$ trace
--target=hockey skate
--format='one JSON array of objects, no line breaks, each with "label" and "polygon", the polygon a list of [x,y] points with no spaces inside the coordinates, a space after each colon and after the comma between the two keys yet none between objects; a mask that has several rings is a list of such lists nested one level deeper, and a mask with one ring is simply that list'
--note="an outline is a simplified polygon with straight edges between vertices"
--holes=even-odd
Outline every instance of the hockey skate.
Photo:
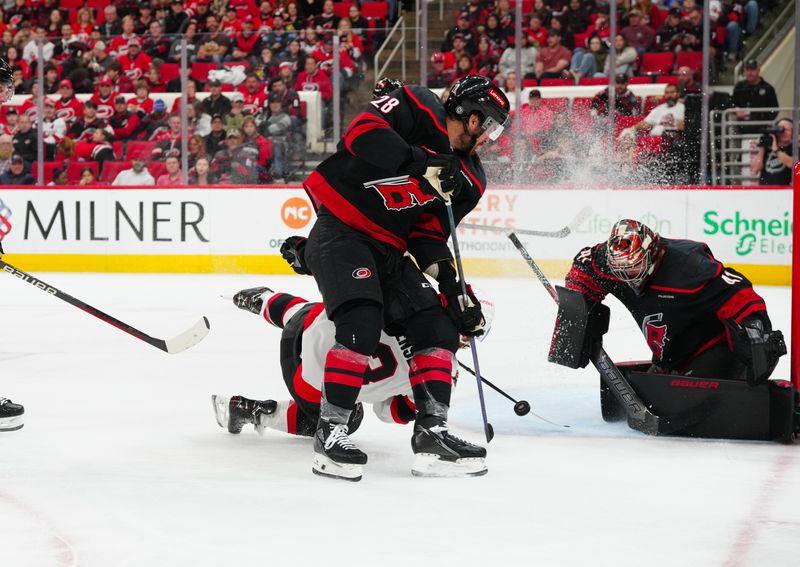
[{"label": "hockey skate", "polygon": [[257,315],[261,313],[263,307],[264,293],[273,293],[273,290],[267,287],[257,287],[242,290],[234,295],[233,300],[234,304],[241,309],[246,310]]},{"label": "hockey skate", "polygon": [[0,397],[0,431],[14,431],[23,427],[24,409],[22,405],[14,403],[8,399]]},{"label": "hockey skate", "polygon": [[262,401],[249,399],[242,396],[234,396],[229,398],[224,396],[212,395],[212,403],[218,425],[232,434],[239,434],[245,425],[253,424],[257,431],[262,427],[259,433],[263,435],[263,428],[262,421],[275,413],[277,408],[277,402],[273,400]]},{"label": "hockey skate", "polygon": [[436,416],[417,417],[411,442],[415,457],[412,467],[412,475],[424,477],[445,477],[480,476],[487,473],[488,469],[485,463],[486,449],[470,443],[450,434],[446,421]]},{"label": "hockey skate", "polygon": [[312,467],[312,472],[317,475],[356,482],[362,479],[362,466],[367,463],[367,455],[360,450],[353,444],[348,435],[348,425],[333,423],[325,419],[320,419],[314,439],[314,449],[315,455]]}]

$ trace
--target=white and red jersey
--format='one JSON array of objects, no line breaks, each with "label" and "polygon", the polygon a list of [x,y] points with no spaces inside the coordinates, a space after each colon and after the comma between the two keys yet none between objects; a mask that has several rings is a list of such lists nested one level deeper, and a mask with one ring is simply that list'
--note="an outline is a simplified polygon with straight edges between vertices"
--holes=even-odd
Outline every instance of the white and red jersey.
[{"label": "white and red jersey", "polygon": [[19,106],[18,110],[20,114],[26,114],[30,119],[33,124],[35,124],[37,120],[38,116],[38,107],[37,107],[33,96],[30,96]]},{"label": "white and red jersey", "polygon": [[[319,398],[323,382],[325,360],[329,351],[335,343],[335,325],[327,316],[322,303],[313,303],[286,293],[266,292],[260,316],[267,322],[284,329],[281,342],[293,341],[295,350],[281,349],[281,364],[285,373],[287,368],[296,369],[293,381],[294,391],[303,398],[311,400]],[[412,390],[408,374],[411,351],[403,338],[399,340],[382,332],[378,348],[371,360],[358,398],[361,402],[372,404],[376,414],[384,421],[404,423],[408,420],[399,419],[394,410],[398,396],[411,400]]]},{"label": "white and red jersey", "polygon": [[127,107],[133,106],[137,108],[135,109],[141,110],[148,114],[152,113],[153,109],[154,101],[148,97],[141,99],[137,97],[132,97],[127,100]]},{"label": "white and red jersey", "polygon": [[66,137],[67,129],[67,123],[62,119],[57,117],[51,121],[45,120],[42,121],[42,129],[44,142],[48,144],[57,144]]},{"label": "white and red jersey", "polygon": [[152,60],[149,56],[141,52],[140,52],[137,57],[131,58],[128,54],[118,57],[118,61],[121,67],[122,71],[130,80],[134,82],[144,77],[147,73]]},{"label": "white and red jersey", "polygon": [[13,136],[17,134],[18,128],[16,125],[12,126],[8,124],[3,124],[0,127],[0,135],[4,135],[2,134]]},{"label": "white and red jersey", "polygon": [[138,36],[134,33],[128,34],[130,35],[123,34],[112,39],[109,46],[108,53],[113,56],[115,55],[118,60],[120,56],[127,54],[129,41],[133,39],[138,39]]},{"label": "white and red jersey", "polygon": [[112,92],[106,99],[102,98],[99,93],[95,93],[90,100],[94,102],[97,106],[97,117],[103,120],[109,120],[115,112],[113,99],[116,95]]},{"label": "white and red jersey", "polygon": [[252,94],[245,89],[242,91],[244,104],[243,109],[244,113],[255,115],[261,112],[266,106],[267,97],[266,93],[262,91]]},{"label": "white and red jersey", "polygon": [[[332,74],[334,55],[332,50],[328,51],[318,47],[309,54],[317,60],[320,69],[324,71],[330,79]],[[349,77],[352,77],[356,70],[356,66],[346,49],[340,48],[339,61],[341,70]]]},{"label": "white and red jersey", "polygon": [[69,124],[79,117],[83,115],[83,103],[74,96],[70,97],[57,99],[55,103],[56,113],[57,116]]}]

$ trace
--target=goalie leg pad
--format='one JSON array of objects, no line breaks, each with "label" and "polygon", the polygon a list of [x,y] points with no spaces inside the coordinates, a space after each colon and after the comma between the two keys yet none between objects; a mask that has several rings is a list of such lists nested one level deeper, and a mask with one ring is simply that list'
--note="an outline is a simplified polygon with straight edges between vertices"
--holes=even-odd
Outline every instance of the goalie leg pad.
[{"label": "goalie leg pad", "polygon": [[608,307],[600,303],[593,302],[580,292],[569,290],[561,286],[556,286],[559,302],[557,319],[551,343],[548,361],[571,368],[583,368],[589,363],[592,352],[602,344],[602,337],[608,330],[610,311]]}]

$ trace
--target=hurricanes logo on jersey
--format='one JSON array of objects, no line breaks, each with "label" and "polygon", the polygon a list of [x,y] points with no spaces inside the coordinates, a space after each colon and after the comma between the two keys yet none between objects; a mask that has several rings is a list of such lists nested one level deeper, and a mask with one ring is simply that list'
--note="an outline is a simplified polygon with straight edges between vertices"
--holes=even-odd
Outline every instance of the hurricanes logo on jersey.
[{"label": "hurricanes logo on jersey", "polygon": [[648,346],[654,354],[658,360],[663,359],[664,348],[666,340],[667,330],[667,325],[663,324],[658,325],[663,319],[663,313],[647,315],[643,320],[642,325],[642,331],[646,339]]},{"label": "hurricanes logo on jersey", "polygon": [[401,176],[371,181],[364,183],[364,188],[373,189],[382,197],[386,209],[395,211],[409,208],[420,205],[425,205],[436,198],[432,195],[425,194],[419,187],[419,181],[408,176]]}]

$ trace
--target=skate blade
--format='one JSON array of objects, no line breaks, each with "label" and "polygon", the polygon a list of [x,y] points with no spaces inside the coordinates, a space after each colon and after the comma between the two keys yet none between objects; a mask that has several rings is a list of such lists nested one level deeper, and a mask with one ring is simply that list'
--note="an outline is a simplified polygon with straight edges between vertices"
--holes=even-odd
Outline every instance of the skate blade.
[{"label": "skate blade", "polygon": [[363,469],[362,465],[336,463],[324,455],[320,454],[316,454],[312,466],[312,472],[317,475],[325,477],[344,480],[354,482],[361,481]]},{"label": "skate blade", "polygon": [[212,403],[216,420],[219,426],[224,429],[227,429],[229,416],[229,408],[230,398],[218,395],[212,395]]},{"label": "skate blade", "polygon": [[16,431],[22,428],[24,424],[24,415],[19,415],[0,419],[0,432]]},{"label": "skate blade", "polygon": [[453,461],[448,461],[440,459],[438,455],[423,453],[415,454],[415,458],[412,468],[412,475],[422,477],[456,477],[479,476],[485,475],[488,471],[484,458],[464,458]]}]

